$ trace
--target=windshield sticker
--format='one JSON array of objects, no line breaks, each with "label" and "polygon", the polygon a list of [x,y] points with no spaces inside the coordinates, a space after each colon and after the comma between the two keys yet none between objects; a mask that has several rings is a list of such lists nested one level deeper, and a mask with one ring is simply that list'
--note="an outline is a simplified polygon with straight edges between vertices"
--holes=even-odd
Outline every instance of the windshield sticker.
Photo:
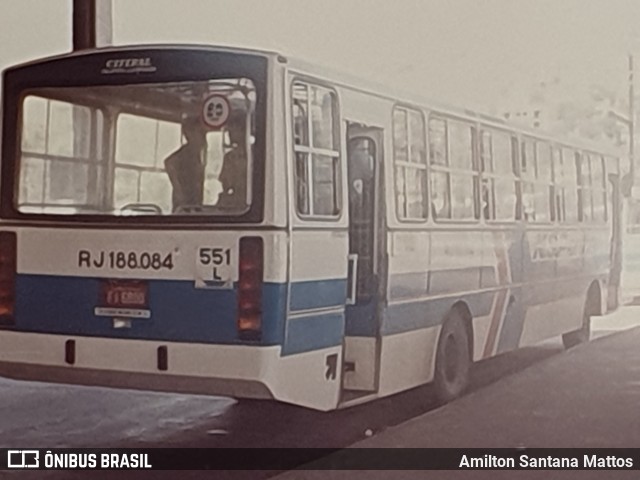
[{"label": "windshield sticker", "polygon": [[226,97],[219,94],[215,94],[206,98],[203,105],[203,120],[206,126],[212,129],[218,129],[224,126],[229,118],[230,110],[230,104]]}]

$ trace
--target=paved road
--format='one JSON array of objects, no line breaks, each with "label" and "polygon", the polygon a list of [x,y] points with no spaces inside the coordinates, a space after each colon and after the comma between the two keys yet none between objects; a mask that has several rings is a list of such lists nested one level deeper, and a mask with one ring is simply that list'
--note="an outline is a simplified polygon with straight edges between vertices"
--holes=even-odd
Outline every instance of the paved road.
[{"label": "paved road", "polygon": [[[505,377],[486,388],[479,389],[451,404],[417,417],[367,440],[351,445],[357,448],[513,448],[517,447],[542,448],[640,448],[640,327],[605,336],[563,354],[550,357],[517,374]],[[277,480],[342,480],[374,480],[390,478],[402,480],[421,478],[454,480],[471,478],[494,479],[523,478],[527,479],[554,478],[567,479],[640,478],[637,471],[529,471],[525,472],[501,471],[393,472],[376,471],[356,472],[291,472],[278,476]],[[634,306],[598,323],[609,328],[637,325],[640,318],[640,308]]]},{"label": "paved road", "polygon": [[[346,447],[364,439],[366,429],[377,434],[432,410],[435,406],[429,388],[419,389],[357,408],[324,414],[300,408],[268,402],[246,401],[236,402],[227,398],[153,393],[85,387],[76,387],[0,379],[0,446],[77,447],[104,447],[127,446],[158,447]],[[496,383],[521,376],[533,366],[552,358],[566,356],[558,340],[525,349],[482,362],[475,367],[472,392],[491,391]],[[595,325],[600,329],[599,335],[633,325],[635,319],[617,315]],[[249,472],[244,474],[217,474],[215,478],[266,478],[275,472]],[[205,471],[184,475],[179,478],[209,478]],[[45,478],[70,478],[68,474],[50,472]],[[175,478],[175,475],[155,473],[150,478]],[[29,478],[44,478],[41,474]]]}]

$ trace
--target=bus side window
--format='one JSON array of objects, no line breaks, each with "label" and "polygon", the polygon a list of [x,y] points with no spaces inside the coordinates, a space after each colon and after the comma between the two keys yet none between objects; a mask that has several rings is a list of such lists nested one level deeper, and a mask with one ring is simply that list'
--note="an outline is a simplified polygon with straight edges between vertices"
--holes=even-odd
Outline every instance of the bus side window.
[{"label": "bus side window", "polygon": [[[519,139],[515,136],[511,136],[511,150],[512,168],[514,175],[518,175],[520,172],[520,168],[519,163],[520,159],[519,148]],[[516,217],[516,220],[521,220],[523,217],[522,185],[522,181],[518,178],[516,181],[516,209],[515,213]]]},{"label": "bus side window", "polygon": [[521,141],[520,171],[523,215],[524,220],[528,222],[536,221],[535,196],[535,186],[534,182],[536,175],[536,168],[535,145],[532,139],[526,138]]},{"label": "bus side window", "polygon": [[451,196],[452,209],[451,214],[452,219],[461,220],[470,220],[476,218],[475,192],[477,188],[474,188],[475,180],[478,175],[473,160],[473,129],[471,125],[451,120],[449,130],[449,137]]},{"label": "bus side window", "polygon": [[309,189],[308,180],[310,176],[308,169],[308,163],[304,154],[297,153],[295,160],[295,168],[297,181],[296,182],[296,203],[298,207],[298,211],[302,214],[310,214]]},{"label": "bus side window", "polygon": [[293,148],[295,159],[295,182],[297,211],[301,216],[318,217],[336,217],[340,214],[339,145],[337,128],[339,124],[336,94],[328,88],[297,81],[293,84],[292,93]]},{"label": "bus side window", "polygon": [[482,173],[481,188],[481,207],[482,217],[486,220],[490,220],[495,219],[495,195],[494,180],[487,175],[495,170],[493,163],[493,145],[491,132],[487,131],[482,131],[480,135],[480,165]]},{"label": "bus side window", "polygon": [[292,101],[293,109],[293,130],[294,144],[308,146],[308,116],[307,109],[308,105],[307,94],[305,85],[296,83],[293,87]]},{"label": "bus side window", "polygon": [[553,200],[552,189],[551,145],[547,141],[537,140],[535,144],[536,146],[536,167],[537,165],[534,187],[534,207],[536,214],[536,222],[548,222],[552,220]]},{"label": "bus side window", "polygon": [[579,220],[582,222],[591,222],[592,216],[591,189],[591,179],[590,156],[585,152],[576,152],[575,162],[576,166],[578,182],[578,200]]},{"label": "bus side window", "polygon": [[428,210],[427,206],[426,143],[424,136],[424,119],[421,112],[401,107],[394,107],[393,116],[394,162],[395,184],[395,192],[397,215],[400,220],[422,220],[427,218]]},{"label": "bus side window", "polygon": [[552,169],[554,174],[553,177],[553,210],[552,221],[560,222],[564,222],[564,196],[563,187],[561,186],[562,170],[562,155],[559,147],[554,146],[552,149]]},{"label": "bus side window", "polygon": [[460,121],[431,118],[429,124],[432,200],[432,207],[434,218],[469,221],[479,219],[479,210],[477,202],[479,178],[479,169],[474,157],[475,131],[473,125]]},{"label": "bus side window", "polygon": [[606,203],[606,189],[603,156],[584,152],[578,164],[579,172],[579,199],[581,206],[582,222],[588,222],[601,223],[605,222],[607,218]]},{"label": "bus side window", "polygon": [[430,181],[431,201],[431,208],[434,219],[449,219],[451,214],[449,180],[448,173],[443,169],[448,165],[447,142],[447,124],[444,119],[436,118],[430,118],[428,126],[429,128],[429,160],[431,167]]},{"label": "bus side window", "polygon": [[511,135],[506,132],[494,130],[495,131],[483,131],[481,137],[482,192],[482,207],[484,219],[491,221],[513,221],[516,217],[517,196],[516,191],[516,178],[513,172],[513,164],[511,148]]},{"label": "bus side window", "polygon": [[579,221],[578,209],[577,180],[576,157],[577,153],[573,150],[568,148],[562,148],[561,155],[561,167],[559,170],[559,175],[556,176],[556,184],[560,183],[561,187],[556,187],[560,190],[561,188],[563,209],[562,220],[568,223]]},{"label": "bus side window", "polygon": [[602,223],[607,221],[607,195],[606,190],[604,160],[602,156],[593,154],[591,159],[592,179],[592,190],[593,218],[595,222]]}]

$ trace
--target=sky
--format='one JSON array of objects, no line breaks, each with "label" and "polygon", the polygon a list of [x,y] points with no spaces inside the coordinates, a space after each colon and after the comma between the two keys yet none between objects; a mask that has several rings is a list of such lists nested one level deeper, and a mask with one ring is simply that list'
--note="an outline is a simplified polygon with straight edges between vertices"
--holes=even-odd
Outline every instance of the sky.
[{"label": "sky", "polygon": [[[539,84],[558,78],[580,90],[595,82],[625,92],[627,53],[634,50],[640,57],[640,0],[214,0],[113,0],[113,42],[118,45],[134,43],[202,43],[252,47],[275,50],[385,83],[401,84],[404,88],[451,104],[493,112],[518,103]],[[69,51],[71,44],[71,0],[0,0],[0,68],[39,57]]]}]

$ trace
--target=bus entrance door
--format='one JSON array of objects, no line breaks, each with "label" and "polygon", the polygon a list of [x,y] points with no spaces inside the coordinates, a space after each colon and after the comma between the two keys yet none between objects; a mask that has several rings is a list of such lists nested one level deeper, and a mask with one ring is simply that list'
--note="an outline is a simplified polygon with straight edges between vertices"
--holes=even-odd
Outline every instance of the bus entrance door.
[{"label": "bus entrance door", "polygon": [[349,231],[349,265],[348,294],[346,312],[343,388],[346,392],[342,401],[348,401],[350,397],[376,391],[378,386],[379,354],[379,315],[381,284],[383,277],[380,273],[382,263],[380,255],[384,241],[382,206],[380,190],[381,180],[380,171],[383,133],[382,129],[351,123],[347,124]]}]

